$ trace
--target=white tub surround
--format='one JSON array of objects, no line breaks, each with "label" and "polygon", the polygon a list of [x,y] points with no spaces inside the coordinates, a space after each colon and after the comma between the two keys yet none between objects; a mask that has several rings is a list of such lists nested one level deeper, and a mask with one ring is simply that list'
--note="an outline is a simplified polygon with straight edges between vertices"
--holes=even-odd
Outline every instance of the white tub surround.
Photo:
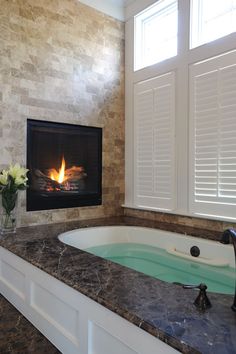
[{"label": "white tub surround", "polygon": [[12,304],[64,354],[145,354],[158,352],[164,354],[173,354],[179,352],[144,331],[102,306],[34,266],[8,251],[0,247],[1,272],[0,279],[0,286],[1,292]]}]

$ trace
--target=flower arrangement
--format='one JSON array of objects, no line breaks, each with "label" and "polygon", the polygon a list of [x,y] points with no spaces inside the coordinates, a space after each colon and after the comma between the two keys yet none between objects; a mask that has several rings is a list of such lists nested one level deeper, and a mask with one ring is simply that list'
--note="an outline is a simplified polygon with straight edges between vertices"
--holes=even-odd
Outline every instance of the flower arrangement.
[{"label": "flower arrangement", "polygon": [[27,181],[28,179],[26,175],[29,170],[24,168],[18,164],[10,165],[9,169],[3,170],[0,174],[0,192],[2,199],[2,204],[1,227],[1,232],[3,233],[10,232],[14,232],[16,227],[16,213],[15,213],[17,197],[18,195],[18,190],[23,190],[27,188]]}]

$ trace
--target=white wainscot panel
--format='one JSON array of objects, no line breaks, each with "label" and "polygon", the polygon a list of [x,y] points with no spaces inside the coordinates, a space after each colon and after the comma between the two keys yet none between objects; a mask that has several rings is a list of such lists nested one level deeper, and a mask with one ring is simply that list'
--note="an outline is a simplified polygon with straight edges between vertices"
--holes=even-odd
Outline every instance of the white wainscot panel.
[{"label": "white wainscot panel", "polygon": [[138,353],[127,346],[118,339],[99,326],[90,321],[89,320],[88,342],[88,354],[102,354],[106,353],[119,354],[138,354]]},{"label": "white wainscot panel", "polygon": [[23,300],[25,299],[25,275],[21,272],[13,265],[11,265],[3,260],[1,262],[1,281],[10,288],[17,295]]},{"label": "white wainscot panel", "polygon": [[20,311],[64,354],[149,354],[153,353],[168,354],[177,354],[176,350],[152,336],[116,314],[42,271],[10,252],[0,247],[0,263],[1,267],[0,286],[0,292]]},{"label": "white wainscot panel", "polygon": [[31,285],[31,307],[43,317],[50,323],[56,327],[64,336],[71,340],[74,344],[78,344],[78,332],[79,312],[74,308],[60,299],[42,286],[33,282]]}]

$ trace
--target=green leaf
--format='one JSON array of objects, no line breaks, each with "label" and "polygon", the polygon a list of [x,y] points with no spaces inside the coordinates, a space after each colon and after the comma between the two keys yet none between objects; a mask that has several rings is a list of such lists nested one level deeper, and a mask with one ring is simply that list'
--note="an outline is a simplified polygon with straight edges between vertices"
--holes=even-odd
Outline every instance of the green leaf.
[{"label": "green leaf", "polygon": [[19,185],[17,187],[18,190],[25,190],[26,188],[27,187],[23,184]]},{"label": "green leaf", "polygon": [[9,213],[15,208],[17,197],[17,192],[12,193],[10,190],[4,189],[2,192],[2,205],[4,209],[5,209],[7,214],[11,214]]}]

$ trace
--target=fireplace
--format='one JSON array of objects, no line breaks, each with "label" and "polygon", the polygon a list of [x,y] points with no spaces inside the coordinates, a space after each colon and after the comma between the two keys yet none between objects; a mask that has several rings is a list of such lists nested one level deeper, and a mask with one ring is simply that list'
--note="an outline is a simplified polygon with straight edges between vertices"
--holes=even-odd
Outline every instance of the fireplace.
[{"label": "fireplace", "polygon": [[102,169],[102,128],[50,122],[27,119],[27,167],[29,170],[29,187],[27,190],[27,211],[43,210],[65,208],[85,206],[100,205],[102,201],[101,197]]}]

